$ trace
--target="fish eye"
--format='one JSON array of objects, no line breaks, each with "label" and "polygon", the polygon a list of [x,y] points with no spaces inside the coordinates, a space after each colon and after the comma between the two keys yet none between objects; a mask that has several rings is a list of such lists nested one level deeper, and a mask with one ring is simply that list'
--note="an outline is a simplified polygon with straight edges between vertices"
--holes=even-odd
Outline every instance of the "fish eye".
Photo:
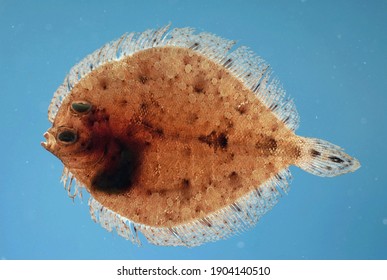
[{"label": "fish eye", "polygon": [[80,114],[84,114],[89,112],[91,110],[92,106],[91,104],[85,101],[76,101],[78,102],[73,102],[71,105],[71,110],[76,113]]},{"label": "fish eye", "polygon": [[57,140],[58,140],[64,144],[70,144],[75,143],[77,139],[77,134],[73,131],[69,130],[65,130],[61,132],[57,135]]}]

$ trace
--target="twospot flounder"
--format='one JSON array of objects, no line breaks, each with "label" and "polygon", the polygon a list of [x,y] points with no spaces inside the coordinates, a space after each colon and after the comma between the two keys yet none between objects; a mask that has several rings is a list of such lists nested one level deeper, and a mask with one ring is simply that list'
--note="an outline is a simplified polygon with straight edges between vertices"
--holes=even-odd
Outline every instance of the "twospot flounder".
[{"label": "twospot flounder", "polygon": [[119,235],[139,244],[139,231],[154,245],[194,246],[224,238],[255,225],[260,218],[276,204],[281,194],[288,192],[289,166],[294,165],[317,176],[334,176],[354,171],[360,166],[358,161],[343,152],[341,148],[323,140],[302,137],[295,135],[299,120],[293,101],[287,98],[278,80],[273,78],[268,64],[244,46],[232,50],[235,43],[208,33],[196,34],[192,28],[178,28],[170,30],[168,26],[160,29],[127,34],[97,50],[74,66],[54,95],[48,111],[48,117],[53,126],[43,135],[47,140],[41,144],[64,163],[63,182],[70,196],[76,196],[83,187],[91,194],[89,205],[92,218],[109,231],[115,229]]}]

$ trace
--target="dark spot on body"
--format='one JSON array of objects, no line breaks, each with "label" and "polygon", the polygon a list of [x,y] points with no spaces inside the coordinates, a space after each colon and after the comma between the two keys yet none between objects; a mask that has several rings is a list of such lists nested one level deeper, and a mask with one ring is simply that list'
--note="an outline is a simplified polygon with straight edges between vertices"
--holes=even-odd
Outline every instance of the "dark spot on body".
[{"label": "dark spot on body", "polygon": [[100,83],[100,87],[104,90],[107,90],[108,86],[107,81],[105,79],[101,79]]},{"label": "dark spot on body", "polygon": [[143,102],[140,104],[140,110],[142,111],[146,111],[148,107],[147,103]]},{"label": "dark spot on body", "polygon": [[259,141],[256,142],[255,147],[256,149],[261,150],[263,154],[271,154],[275,152],[277,148],[277,142],[274,138],[266,136],[261,136],[259,140]]},{"label": "dark spot on body", "polygon": [[214,147],[215,150],[219,148],[224,149],[226,149],[228,145],[228,138],[226,134],[224,133],[219,133],[219,135],[216,131],[212,131],[209,135],[202,135],[198,137],[198,139],[199,141],[207,144],[212,147]]},{"label": "dark spot on body", "polygon": [[164,190],[160,190],[159,193],[160,196],[165,197],[166,195],[166,190],[162,189]]},{"label": "dark spot on body", "polygon": [[247,105],[245,104],[240,104],[236,109],[241,115],[245,114],[247,111]]},{"label": "dark spot on body", "polygon": [[162,128],[157,128],[156,127],[155,132],[158,136],[163,136],[164,134],[164,132]]},{"label": "dark spot on body", "polygon": [[228,176],[231,181],[234,181],[238,179],[238,177],[239,177],[237,172],[235,171],[232,172],[228,175],[230,176]]},{"label": "dark spot on body", "polygon": [[313,149],[310,150],[310,155],[313,157],[317,157],[321,155],[321,153],[320,152]]},{"label": "dark spot on body", "polygon": [[199,85],[195,85],[194,88],[193,87],[195,93],[203,93],[204,89],[203,87]]},{"label": "dark spot on body", "polygon": [[119,102],[120,105],[125,106],[127,105],[128,101],[125,99],[121,99]]},{"label": "dark spot on body", "polygon": [[142,123],[143,126],[147,129],[153,130],[153,125],[149,122],[145,120],[143,120]]},{"label": "dark spot on body", "polygon": [[189,180],[185,178],[185,179],[182,180],[182,184],[184,188],[188,188],[190,185],[190,181]]},{"label": "dark spot on body", "polygon": [[116,193],[114,194],[122,193],[128,190],[134,182],[140,163],[140,152],[142,149],[138,144],[125,145],[118,140],[114,140],[110,144],[106,146],[104,151],[105,157],[104,165],[100,172],[93,178],[92,185],[96,190],[108,193]]},{"label": "dark spot on body", "polygon": [[195,113],[189,113],[187,117],[187,123],[190,124],[194,124],[199,118],[197,114]]},{"label": "dark spot on body", "polygon": [[207,83],[204,77],[203,76],[199,76],[196,80],[195,84],[193,85],[193,89],[195,93],[200,94],[205,93],[205,90]]},{"label": "dark spot on body", "polygon": [[299,147],[295,146],[293,149],[293,155],[296,159],[300,157],[301,157],[301,149]]},{"label": "dark spot on body", "polygon": [[345,161],[340,158],[335,156],[330,156],[329,159],[333,162],[338,163],[342,163]]},{"label": "dark spot on body", "polygon": [[224,149],[227,148],[228,143],[228,139],[226,134],[222,133],[218,136],[217,141],[219,146]]},{"label": "dark spot on body", "polygon": [[148,81],[148,77],[144,75],[140,75],[138,78],[141,83],[144,84]]}]

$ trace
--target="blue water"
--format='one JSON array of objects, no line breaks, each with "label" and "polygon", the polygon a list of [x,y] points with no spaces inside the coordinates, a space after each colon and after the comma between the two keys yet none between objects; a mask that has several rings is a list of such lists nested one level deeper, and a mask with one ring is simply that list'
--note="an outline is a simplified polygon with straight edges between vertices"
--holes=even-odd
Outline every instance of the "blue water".
[{"label": "blue water", "polygon": [[[0,87],[1,102],[0,219],[0,258],[7,259],[387,259],[387,209],[386,150],[387,60],[387,1],[115,1],[2,1],[0,3]],[[319,178],[292,167],[293,178],[290,192],[253,229],[232,238],[190,249],[186,248],[156,247],[144,241],[142,247],[138,247],[112,233],[107,232],[89,218],[87,199],[71,201],[59,181],[62,170],[61,162],[41,147],[42,135],[50,125],[47,119],[47,108],[54,92],[62,82],[69,69],[87,54],[126,32],[137,31],[164,26],[170,22],[176,27],[192,26],[199,31],[208,31],[229,39],[236,39],[240,45],[246,45],[269,62],[290,96],[294,98],[302,120],[297,134],[322,138],[344,147],[346,151],[360,160],[362,166],[357,172],[334,178]]]}]

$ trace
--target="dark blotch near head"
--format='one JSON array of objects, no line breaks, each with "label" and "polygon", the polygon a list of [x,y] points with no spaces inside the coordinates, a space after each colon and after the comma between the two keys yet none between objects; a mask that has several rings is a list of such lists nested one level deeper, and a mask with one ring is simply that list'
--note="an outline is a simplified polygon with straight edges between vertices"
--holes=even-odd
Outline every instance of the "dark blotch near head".
[{"label": "dark blotch near head", "polygon": [[107,158],[104,169],[98,174],[94,178],[92,182],[93,187],[97,190],[108,193],[112,193],[116,194],[125,192],[126,190],[130,188],[133,182],[140,163],[138,150],[134,147],[129,147],[125,146],[121,143],[119,143],[120,148],[117,153],[114,154]]}]

